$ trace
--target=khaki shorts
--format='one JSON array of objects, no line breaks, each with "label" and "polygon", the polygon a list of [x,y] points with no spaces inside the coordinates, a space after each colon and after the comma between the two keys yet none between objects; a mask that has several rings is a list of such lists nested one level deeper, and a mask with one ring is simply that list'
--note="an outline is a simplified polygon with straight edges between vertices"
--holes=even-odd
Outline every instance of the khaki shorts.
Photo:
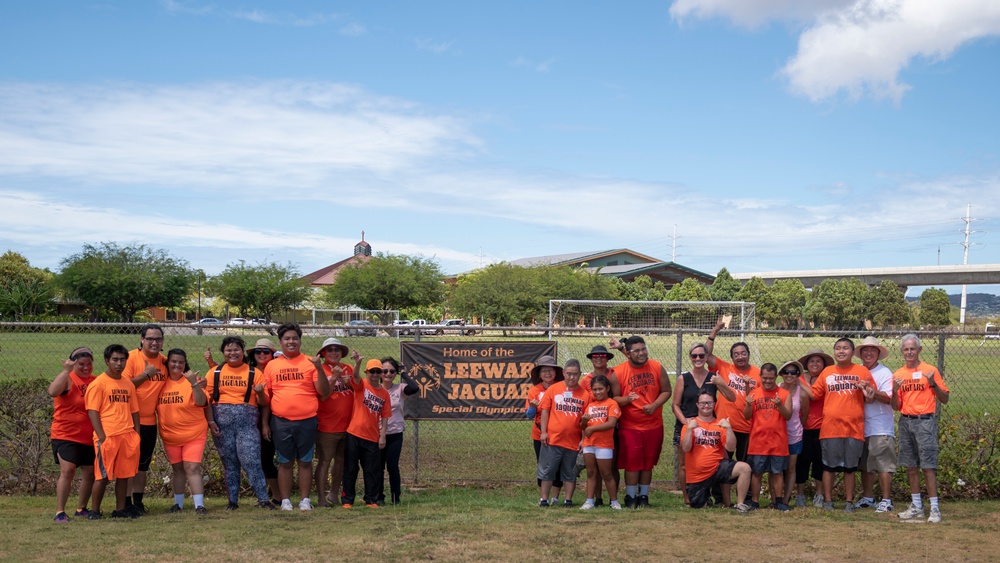
[{"label": "khaki shorts", "polygon": [[892,436],[883,436],[879,435],[866,438],[860,463],[860,469],[862,472],[883,473],[894,473],[897,468],[896,439]]}]

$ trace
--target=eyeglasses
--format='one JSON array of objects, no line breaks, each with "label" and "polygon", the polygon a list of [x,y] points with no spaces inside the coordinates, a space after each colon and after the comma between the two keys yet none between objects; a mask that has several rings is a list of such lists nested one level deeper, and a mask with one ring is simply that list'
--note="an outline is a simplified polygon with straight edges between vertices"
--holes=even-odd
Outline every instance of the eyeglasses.
[{"label": "eyeglasses", "polygon": [[793,375],[797,376],[801,373],[797,370],[787,370],[789,371],[784,371],[779,374],[783,376],[786,375]]},{"label": "eyeglasses", "polygon": [[693,359],[702,359],[706,358],[706,354],[690,354],[690,357]]},{"label": "eyeglasses", "polygon": [[151,343],[161,342],[165,341],[164,340],[163,336],[158,338],[143,338],[143,340],[144,340]]},{"label": "eyeglasses", "polygon": [[270,355],[273,353],[270,349],[256,349],[252,351],[255,355],[259,355],[263,354]]},{"label": "eyeglasses", "polygon": [[375,375],[382,375],[384,371],[380,368],[373,368],[367,371],[370,372],[368,373]]},{"label": "eyeglasses", "polygon": [[594,353],[590,355],[592,360],[593,359],[602,358],[607,358],[609,354],[601,353]]},{"label": "eyeglasses", "polygon": [[388,369],[390,370],[384,370],[383,372],[384,374],[393,375],[397,373],[397,370],[393,369]]},{"label": "eyeglasses", "polygon": [[648,347],[641,347],[637,348],[634,348],[628,351],[628,353],[632,354],[644,352],[648,351]]},{"label": "eyeglasses", "polygon": [[697,402],[696,404],[699,406],[708,407],[708,406],[712,406],[716,403],[712,402]]}]

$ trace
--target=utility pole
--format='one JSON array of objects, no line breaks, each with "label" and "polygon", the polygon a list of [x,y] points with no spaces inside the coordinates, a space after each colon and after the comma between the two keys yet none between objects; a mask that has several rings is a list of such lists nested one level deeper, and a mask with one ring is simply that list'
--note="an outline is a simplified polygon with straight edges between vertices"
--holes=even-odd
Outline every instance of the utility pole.
[{"label": "utility pole", "polygon": [[[967,211],[966,215],[963,219],[965,223],[964,235],[965,237],[963,245],[964,249],[964,257],[963,264],[968,266],[968,260],[970,244],[970,235],[975,231],[971,231],[971,223],[973,220],[971,217],[971,203],[967,205]],[[963,283],[962,288],[960,311],[960,323],[964,329],[965,323],[966,310],[967,302],[967,285]]]},{"label": "utility pole", "polygon": [[677,255],[677,247],[678,249],[677,240],[682,237],[677,236],[677,224],[674,224],[673,228],[672,243],[672,256],[671,261],[676,263]]}]

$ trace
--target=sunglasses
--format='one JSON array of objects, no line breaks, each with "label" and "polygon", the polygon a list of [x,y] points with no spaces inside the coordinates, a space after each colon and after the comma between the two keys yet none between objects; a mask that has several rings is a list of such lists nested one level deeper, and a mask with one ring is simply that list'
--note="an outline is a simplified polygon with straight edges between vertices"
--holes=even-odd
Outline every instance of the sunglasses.
[{"label": "sunglasses", "polygon": [[269,355],[273,352],[269,349],[256,349],[252,352],[256,355],[265,354]]},{"label": "sunglasses", "polygon": [[694,359],[702,359],[706,358],[706,354],[690,354],[690,357]]},{"label": "sunglasses", "polygon": [[380,368],[373,368],[367,371],[371,374],[378,375],[382,375],[384,371]]},{"label": "sunglasses", "polygon": [[390,370],[385,370],[383,373],[385,374],[392,375],[397,373],[397,370],[393,369],[388,369]]},{"label": "sunglasses", "polygon": [[783,376],[786,375],[793,375],[797,376],[801,373],[797,370],[787,370],[789,371],[784,371],[779,374]]}]

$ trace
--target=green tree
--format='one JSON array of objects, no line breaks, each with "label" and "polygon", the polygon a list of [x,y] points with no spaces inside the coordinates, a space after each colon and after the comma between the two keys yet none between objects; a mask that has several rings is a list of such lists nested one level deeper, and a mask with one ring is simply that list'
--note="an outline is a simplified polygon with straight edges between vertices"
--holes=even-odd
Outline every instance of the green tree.
[{"label": "green tree", "polygon": [[301,279],[297,269],[291,264],[283,265],[276,262],[261,263],[256,265],[250,265],[241,260],[230,264],[219,274],[210,278],[204,286],[204,290],[208,295],[222,298],[231,307],[236,309],[238,316],[249,317],[263,317],[269,321],[277,313],[291,308],[305,301],[311,292]]},{"label": "green tree", "polygon": [[707,287],[711,295],[711,300],[718,301],[731,301],[736,300],[738,294],[742,287],[741,283],[732,276],[724,266],[716,276],[712,284]]},{"label": "green tree", "polygon": [[920,300],[920,308],[919,317],[922,328],[950,326],[951,322],[950,315],[951,306],[947,293],[944,289],[934,288],[928,288],[921,293]]},{"label": "green tree", "polygon": [[911,311],[904,294],[895,282],[889,280],[885,280],[868,290],[865,307],[868,313],[868,317],[874,327],[880,328],[897,327],[908,325],[911,321]]},{"label": "green tree", "polygon": [[685,278],[682,282],[674,285],[667,293],[665,297],[665,301],[708,301],[712,299],[708,288],[693,278]]},{"label": "green tree", "polygon": [[736,300],[748,302],[753,302],[759,304],[763,302],[768,291],[768,287],[761,277],[754,276],[744,284],[736,294]]},{"label": "green tree", "polygon": [[326,289],[326,301],[333,305],[354,305],[365,309],[380,310],[396,310],[437,305],[444,300],[445,288],[442,282],[443,275],[437,263],[432,260],[413,256],[378,253],[367,261],[349,266],[339,273],[334,284]]},{"label": "green tree", "polygon": [[865,306],[868,289],[864,283],[854,278],[844,280],[825,280],[813,288],[806,305],[805,316],[816,325],[831,329],[840,328],[862,328],[865,315]]},{"label": "green tree", "polygon": [[451,292],[450,309],[467,318],[477,318],[484,324],[506,325],[529,324],[533,320],[547,315],[547,298],[543,295],[535,268],[527,268],[505,263],[496,263],[458,278]]},{"label": "green tree", "polygon": [[662,301],[666,300],[668,290],[661,281],[654,282],[648,275],[639,275],[630,282],[618,278],[614,278],[614,282],[617,288],[619,299],[627,301]]},{"label": "green tree", "polygon": [[564,266],[540,267],[531,269],[537,274],[540,288],[547,299],[608,300],[618,298],[618,290],[613,281],[597,272],[592,272],[585,269]]},{"label": "green tree", "polygon": [[782,279],[774,282],[763,297],[762,302],[758,304],[758,316],[767,322],[771,326],[777,328],[788,328],[798,326],[809,293],[799,279]]},{"label": "green tree", "polygon": [[9,251],[0,256],[0,316],[18,319],[43,313],[52,307],[51,300],[54,294],[53,275],[46,270],[32,267],[24,256],[16,252]]},{"label": "green tree", "polygon": [[62,270],[56,279],[57,283],[70,297],[78,299],[91,308],[113,312],[124,322],[133,322],[137,312],[155,306],[176,307],[181,305],[193,282],[194,276],[185,260],[172,257],[164,250],[151,248],[140,243],[121,246],[111,241],[97,245],[84,245],[82,252],[66,258],[61,262]]}]

